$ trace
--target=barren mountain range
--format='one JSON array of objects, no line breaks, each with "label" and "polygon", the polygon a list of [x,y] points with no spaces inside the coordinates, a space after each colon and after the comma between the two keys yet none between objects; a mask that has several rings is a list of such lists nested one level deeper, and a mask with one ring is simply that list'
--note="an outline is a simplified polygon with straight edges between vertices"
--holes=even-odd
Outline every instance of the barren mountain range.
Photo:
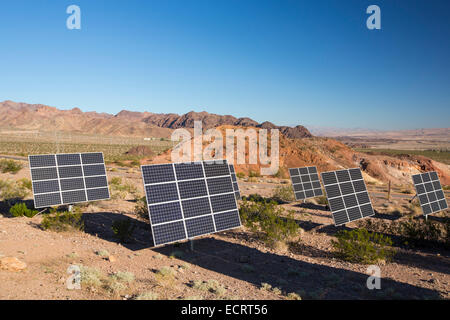
[{"label": "barren mountain range", "polygon": [[4,128],[10,128],[26,130],[42,130],[47,131],[56,130],[70,132],[79,132],[109,135],[134,136],[170,137],[171,132],[178,128],[194,128],[194,121],[201,120],[204,129],[212,128],[223,125],[230,125],[244,127],[253,127],[269,129],[279,129],[282,134],[289,138],[303,138],[313,136],[306,128],[300,125],[294,127],[282,126],[277,126],[269,122],[259,123],[249,118],[237,118],[230,115],[219,115],[206,112],[196,112],[192,111],[183,115],[173,114],[159,114],[148,112],[135,112],[124,110],[115,115],[105,113],[89,112],[83,112],[78,108],[67,110],[60,110],[54,107],[38,104],[17,103],[12,101],[5,101],[0,103],[0,126]]}]

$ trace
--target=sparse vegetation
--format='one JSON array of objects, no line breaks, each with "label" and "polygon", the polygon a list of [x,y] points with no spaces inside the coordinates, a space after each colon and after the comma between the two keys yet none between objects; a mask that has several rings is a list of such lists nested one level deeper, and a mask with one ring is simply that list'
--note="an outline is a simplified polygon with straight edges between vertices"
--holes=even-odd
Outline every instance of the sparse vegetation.
[{"label": "sparse vegetation", "polygon": [[322,205],[328,205],[328,201],[326,196],[318,196],[320,197],[316,197],[316,200],[317,204]]},{"label": "sparse vegetation", "polygon": [[355,229],[351,231],[344,230],[336,234],[337,241],[332,240],[332,244],[335,249],[338,256],[346,261],[357,263],[372,264],[382,261],[388,261],[395,253],[392,247],[392,240],[388,237],[378,233],[370,232],[365,229]]},{"label": "sparse vegetation", "polygon": [[108,276],[104,274],[101,270],[93,267],[80,266],[81,274],[81,285],[92,291],[101,290],[111,294],[116,295],[125,290],[126,290],[129,284],[134,281],[134,274],[127,272],[118,272],[114,274]]},{"label": "sparse vegetation", "polygon": [[295,200],[294,196],[294,192],[292,187],[293,186],[290,185],[286,186],[277,186],[273,194],[272,199],[278,203],[283,203],[290,202]]},{"label": "sparse vegetation", "polygon": [[5,201],[11,206],[16,202],[24,199],[31,191],[21,183],[13,180],[0,180],[0,200]]},{"label": "sparse vegetation", "polygon": [[135,300],[158,300],[158,294],[151,292],[146,292],[138,295],[133,299]]},{"label": "sparse vegetation", "polygon": [[49,230],[57,232],[71,231],[76,230],[84,230],[84,222],[82,216],[82,212],[76,206],[72,212],[67,211],[59,212],[55,212],[45,215],[41,223],[41,228],[45,230]]},{"label": "sparse vegetation", "polygon": [[15,174],[23,168],[23,167],[22,163],[9,159],[0,159],[0,171],[3,173],[11,173]]},{"label": "sparse vegetation", "polygon": [[213,293],[218,296],[222,296],[226,293],[226,289],[216,280],[211,279],[213,280],[204,281],[198,280],[192,282],[192,288],[203,291],[207,291],[211,293]]},{"label": "sparse vegetation", "polygon": [[284,208],[280,207],[274,202],[258,202],[256,203],[245,201],[241,205],[240,212],[241,220],[245,226],[254,232],[260,235],[260,237],[268,246],[277,246],[281,242],[283,243],[296,236],[299,229],[299,227],[293,218],[293,212],[291,211],[286,213]]},{"label": "sparse vegetation", "polygon": [[114,221],[111,227],[112,231],[113,231],[114,235],[120,242],[125,243],[131,240],[132,239],[132,235],[136,226],[135,225],[130,219],[125,219],[127,220],[122,220]]},{"label": "sparse vegetation", "polygon": [[292,292],[287,295],[287,299],[292,300],[302,300],[301,296],[299,294]]},{"label": "sparse vegetation", "polygon": [[98,250],[94,253],[97,255],[103,258],[109,257],[110,253],[106,250],[103,249],[99,250]]},{"label": "sparse vegetation", "polygon": [[122,178],[118,177],[113,177],[115,178],[110,179],[109,183],[111,192],[111,198],[114,199],[125,199],[129,194],[133,196],[137,193],[137,187],[127,180],[123,181]]},{"label": "sparse vegetation", "polygon": [[15,217],[22,217],[24,216],[30,218],[34,217],[38,212],[37,210],[32,210],[27,207],[25,203],[18,203],[11,207],[9,211],[12,216]]},{"label": "sparse vegetation", "polygon": [[245,175],[243,172],[237,172],[236,174],[237,178],[242,179],[246,176]]},{"label": "sparse vegetation", "polygon": [[146,196],[136,199],[135,212],[135,214],[140,218],[145,220],[149,220],[148,205],[147,206]]}]

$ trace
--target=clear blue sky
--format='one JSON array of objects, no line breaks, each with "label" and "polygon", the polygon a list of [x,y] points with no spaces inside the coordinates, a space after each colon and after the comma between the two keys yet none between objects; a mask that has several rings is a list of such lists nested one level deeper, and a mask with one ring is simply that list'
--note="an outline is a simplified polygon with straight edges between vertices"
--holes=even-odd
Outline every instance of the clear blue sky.
[{"label": "clear blue sky", "polygon": [[[0,101],[7,100],[46,104],[66,109],[78,107],[85,111],[116,113],[123,109],[161,113],[184,113],[191,110],[250,117],[260,122],[267,120],[280,125],[293,125],[297,124],[353,128],[398,129],[429,127],[450,127],[450,1],[350,0],[323,1],[203,0],[114,1],[82,0],[17,0],[0,2]],[[82,14],[82,30],[66,29],[66,8],[72,4],[80,5]],[[381,7],[381,30],[366,29],[366,7],[375,3]]]}]

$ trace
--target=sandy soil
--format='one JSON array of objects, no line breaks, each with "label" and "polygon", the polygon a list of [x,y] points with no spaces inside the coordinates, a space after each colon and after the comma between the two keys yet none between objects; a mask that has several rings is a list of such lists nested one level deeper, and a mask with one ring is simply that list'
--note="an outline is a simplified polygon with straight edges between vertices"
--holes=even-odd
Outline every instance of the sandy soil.
[{"label": "sandy soil", "polygon": [[[450,298],[450,252],[443,249],[417,250],[398,248],[398,253],[393,261],[381,266],[381,290],[370,290],[366,288],[367,266],[348,263],[334,257],[330,244],[334,233],[341,228],[334,228],[330,212],[324,207],[313,202],[284,204],[284,208],[295,210],[295,218],[304,231],[299,242],[288,248],[270,249],[257,239],[254,234],[243,228],[202,237],[194,241],[194,251],[190,251],[188,242],[152,249],[148,222],[139,220],[134,213],[134,202],[130,200],[113,200],[93,203],[84,208],[85,232],[56,233],[42,230],[39,226],[42,217],[26,218],[12,218],[0,215],[0,255],[16,257],[27,264],[27,268],[20,272],[0,271],[0,299],[131,299],[142,293],[149,292],[157,293],[159,299],[183,299],[190,298],[213,299],[285,299],[288,293],[297,292],[305,299],[425,299]],[[117,295],[98,289],[67,290],[65,282],[69,275],[66,270],[72,265],[80,265],[98,268],[105,274],[113,274],[120,271],[132,272],[136,279]],[[131,243],[121,244],[116,241],[111,230],[111,222],[118,219],[132,219],[137,226]],[[279,185],[270,180],[251,182],[239,181],[242,195],[256,193],[271,197],[274,188]],[[216,280],[225,288],[222,294],[196,288],[192,285],[195,280]],[[125,175],[142,190],[139,171],[120,171],[108,173],[109,177]],[[0,179],[30,177],[26,168],[15,175],[0,174]],[[371,197],[375,207],[382,209],[385,201],[383,193]],[[169,266],[173,271],[173,276],[165,278],[159,277],[156,271]],[[106,250],[117,259],[113,262],[96,254],[97,250]],[[280,292],[261,290],[261,283],[268,283],[274,287],[281,288]],[[393,199],[396,206],[405,205],[410,195]],[[391,220],[395,217],[380,213],[374,219]],[[347,228],[355,228],[357,223],[350,223]],[[5,213],[2,205],[0,212]]]}]

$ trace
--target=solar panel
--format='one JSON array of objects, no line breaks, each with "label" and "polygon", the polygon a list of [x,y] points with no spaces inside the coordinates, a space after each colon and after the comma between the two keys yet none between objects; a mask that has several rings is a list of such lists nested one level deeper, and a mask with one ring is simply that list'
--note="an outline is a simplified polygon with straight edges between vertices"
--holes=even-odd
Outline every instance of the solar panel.
[{"label": "solar panel", "polygon": [[233,186],[233,190],[234,188],[236,200],[240,200],[241,198],[241,196],[238,183],[237,181],[237,177],[235,171],[234,165],[232,164],[230,164],[229,167],[231,175]]},{"label": "solar panel", "polygon": [[236,199],[232,174],[226,161],[205,161],[198,162],[150,165],[141,166],[144,185],[149,211],[149,215],[154,245],[157,246],[238,227],[241,225]]},{"label": "solar panel", "polygon": [[375,215],[372,205],[361,171],[358,167],[353,169],[348,169],[335,171],[325,172],[321,174],[331,212],[336,226],[367,217]]},{"label": "solar panel", "polygon": [[444,210],[448,208],[448,206],[437,172],[432,171],[412,176],[413,181],[420,204],[424,215],[426,215]]},{"label": "solar panel", "polygon": [[104,161],[102,153],[73,153],[69,154],[29,155],[29,161],[31,174],[35,208],[40,208],[58,205],[108,199],[110,198]]},{"label": "solar panel", "polygon": [[302,200],[323,195],[323,192],[321,186],[317,169],[314,165],[310,167],[292,168],[289,169],[289,172],[296,200]]}]

